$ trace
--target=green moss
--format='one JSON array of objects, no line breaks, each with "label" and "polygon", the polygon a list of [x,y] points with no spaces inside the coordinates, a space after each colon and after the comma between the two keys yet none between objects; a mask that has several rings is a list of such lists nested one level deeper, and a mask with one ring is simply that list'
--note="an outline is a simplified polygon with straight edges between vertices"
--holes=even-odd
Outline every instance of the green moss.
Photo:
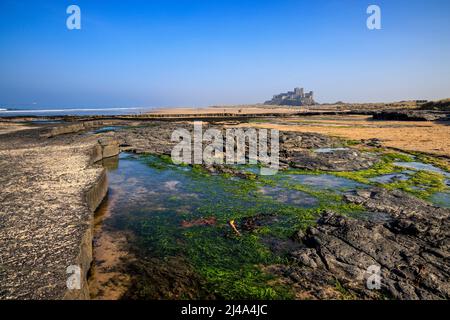
[{"label": "green moss", "polygon": [[414,161],[414,160],[411,155],[403,153],[393,152],[387,152],[383,154],[382,159],[385,162],[392,162],[397,161],[406,162],[410,162]]},{"label": "green moss", "polygon": [[266,123],[270,122],[270,119],[259,119],[251,118],[253,119],[249,119],[248,122],[249,123]]},{"label": "green moss", "polygon": [[369,179],[377,176],[400,172],[405,169],[394,165],[394,161],[402,161],[409,162],[414,160],[408,155],[400,153],[395,153],[391,152],[389,153],[384,153],[381,157],[380,161],[370,168],[365,170],[354,171],[340,172],[329,172],[329,173],[337,176],[346,178],[354,180],[361,183],[368,184],[370,183]]},{"label": "green moss", "polygon": [[173,162],[171,156],[165,155],[161,155],[160,154],[159,159],[162,161],[169,164],[173,164]]},{"label": "green moss", "polygon": [[184,233],[189,241],[187,248],[187,254],[195,268],[206,279],[210,291],[221,298],[228,299],[281,299],[293,297],[289,289],[281,285],[270,284],[274,277],[261,271],[260,265],[274,263],[280,261],[270,251],[267,247],[262,244],[258,235],[252,234],[244,234],[240,237],[232,236],[224,237],[218,235],[217,230],[201,228],[192,228]]},{"label": "green moss", "polygon": [[359,140],[345,140],[344,143],[345,146],[353,146],[361,144],[361,141]]},{"label": "green moss", "polygon": [[365,170],[354,171],[334,172],[314,170],[290,169],[284,172],[291,174],[299,174],[297,175],[306,174],[316,175],[321,174],[331,174],[336,176],[345,178],[353,180],[361,183],[368,184],[370,183],[368,179],[376,176],[399,172],[403,171],[404,169],[393,164],[394,161],[402,161],[409,162],[414,160],[409,155],[400,153],[395,153],[391,152],[389,153],[384,153],[381,157],[380,161],[370,168]]},{"label": "green moss", "polygon": [[[354,180],[361,183],[377,185],[389,189],[400,189],[423,199],[428,199],[433,193],[441,191],[446,188],[444,175],[427,171],[416,171],[408,180],[402,181],[395,181],[387,184],[372,182],[368,179],[375,177],[388,174],[397,173],[404,171],[404,168],[394,165],[394,161],[409,162],[415,161],[411,156],[411,155],[400,153],[389,152],[382,155],[381,161],[376,164],[372,167],[366,170],[347,172],[328,172],[330,174]],[[423,155],[420,160],[423,162],[433,164],[442,163],[437,160],[430,157],[423,158]],[[428,162],[424,162],[426,158]]]},{"label": "green moss", "polygon": [[427,199],[435,193],[442,191],[446,189],[445,178],[443,175],[437,173],[425,171],[418,171],[413,174],[411,178],[405,181],[395,181],[395,182],[383,185],[385,188],[392,189],[400,189],[404,191],[408,192],[420,198]]},{"label": "green moss", "polygon": [[181,199],[177,196],[170,196],[168,199],[168,201],[177,201]]},{"label": "green moss", "polygon": [[336,279],[335,282],[335,289],[341,294],[341,298],[344,300],[355,300],[357,297],[352,293],[344,287],[343,287],[341,283]]}]

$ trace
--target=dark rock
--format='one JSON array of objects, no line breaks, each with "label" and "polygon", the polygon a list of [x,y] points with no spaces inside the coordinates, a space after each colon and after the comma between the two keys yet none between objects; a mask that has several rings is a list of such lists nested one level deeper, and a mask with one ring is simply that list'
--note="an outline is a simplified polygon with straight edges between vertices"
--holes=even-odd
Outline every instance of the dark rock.
[{"label": "dark rock", "polygon": [[140,259],[136,259],[130,262],[126,266],[126,273],[132,275],[131,285],[121,299],[127,300],[131,299],[134,300],[138,299],[142,300],[157,299],[173,300],[188,299],[215,299],[216,297],[206,289],[205,281],[199,276],[188,262],[181,258],[175,257],[169,257],[164,260],[152,257],[147,257]]},{"label": "dark rock", "polygon": [[[392,218],[385,222],[361,220],[343,216],[330,211],[323,213],[316,226],[308,228],[305,234],[297,233],[292,237],[305,246],[291,253],[291,257],[295,264],[288,266],[279,265],[271,266],[268,270],[284,277],[296,289],[300,296],[307,293],[306,297],[323,299],[332,298],[364,298],[425,299],[449,299],[450,295],[449,234],[450,227],[449,220],[450,210],[436,207],[399,191],[389,191],[381,189],[355,191],[346,195],[346,200],[353,203],[361,204],[368,209],[389,214]],[[371,267],[380,267],[381,285],[379,290],[370,290],[367,284],[373,274],[369,272]]]},{"label": "dark rock", "polygon": [[301,149],[308,149],[325,148],[338,147],[342,146],[342,141],[337,138],[327,136],[315,133],[288,132],[280,132],[280,151],[289,151]]},{"label": "dark rock", "polygon": [[370,139],[361,141],[366,145],[372,147],[382,147],[382,143],[380,139],[376,138],[374,138]]},{"label": "dark rock", "polygon": [[389,110],[377,112],[373,114],[373,120],[385,120],[408,121],[439,121],[437,120],[443,121],[448,120],[450,113],[443,111],[419,110],[394,110],[396,111]]}]

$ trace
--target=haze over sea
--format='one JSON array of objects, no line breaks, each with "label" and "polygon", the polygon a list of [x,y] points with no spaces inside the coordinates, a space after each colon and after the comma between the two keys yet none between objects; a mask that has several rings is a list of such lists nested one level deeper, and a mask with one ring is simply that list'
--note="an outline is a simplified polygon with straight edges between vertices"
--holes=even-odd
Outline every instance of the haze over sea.
[{"label": "haze over sea", "polygon": [[64,108],[40,106],[33,104],[32,105],[12,106],[0,106],[0,117],[30,116],[59,116],[74,115],[78,116],[91,115],[112,115],[135,114],[145,113],[154,109],[150,107],[84,107]]}]

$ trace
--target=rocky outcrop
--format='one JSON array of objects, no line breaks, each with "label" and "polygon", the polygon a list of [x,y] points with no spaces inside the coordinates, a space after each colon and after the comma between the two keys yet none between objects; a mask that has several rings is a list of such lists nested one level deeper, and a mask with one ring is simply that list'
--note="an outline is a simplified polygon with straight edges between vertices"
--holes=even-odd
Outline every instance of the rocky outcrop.
[{"label": "rocky outcrop", "polygon": [[[283,276],[297,291],[300,296],[319,299],[340,298],[367,298],[420,299],[450,299],[450,285],[448,281],[450,276],[449,253],[450,210],[434,207],[425,202],[399,191],[390,191],[378,189],[356,191],[346,195],[347,201],[364,205],[374,218],[380,213],[388,214],[388,219],[372,219],[366,220],[347,217],[329,211],[324,213],[315,226],[296,233],[294,239],[302,244],[303,248],[291,252],[290,256],[294,263],[290,266],[271,266],[269,270]],[[380,287],[376,286],[377,276],[380,281]],[[380,273],[375,273],[379,267]]]},{"label": "rocky outcrop", "polygon": [[[171,134],[177,129],[185,129],[192,132],[193,128],[192,123],[180,123],[155,122],[150,126],[133,128],[126,130],[118,131],[114,133],[115,138],[119,140],[122,150],[128,150],[140,152],[147,152],[159,154],[170,154],[173,147],[176,143],[171,141]],[[280,149],[280,153],[291,151],[307,149],[338,147],[342,146],[342,140],[336,138],[314,133],[290,132],[283,131],[279,133]],[[223,126],[217,125],[212,125],[204,124],[202,129],[215,128],[221,130],[225,130]],[[249,128],[242,127],[243,131]],[[225,138],[225,131],[223,133]]]},{"label": "rocky outcrop", "polygon": [[328,152],[315,152],[310,150],[288,151],[285,153],[286,159],[285,161],[289,162],[292,167],[309,170],[343,171],[349,171],[367,169],[374,165],[378,161],[378,157],[372,154],[360,152],[354,149],[347,149],[345,150],[335,150]]},{"label": "rocky outcrop", "polygon": [[344,195],[345,199],[349,202],[363,205],[367,210],[379,212],[384,212],[390,215],[394,219],[390,224],[391,229],[403,230],[402,232],[407,233],[413,236],[417,236],[430,242],[436,247],[448,252],[450,248],[450,210],[444,208],[434,207],[427,202],[398,190],[389,191],[385,189],[371,189],[369,190],[360,190]]},{"label": "rocky outcrop", "polygon": [[111,122],[100,120],[95,120],[91,121],[83,121],[71,123],[69,124],[65,123],[56,125],[48,128],[39,135],[44,138],[50,138],[62,135],[81,132],[83,131],[90,130],[96,127],[108,125]]},{"label": "rocky outcrop", "polygon": [[431,101],[423,104],[420,108],[420,109],[427,110],[434,110],[449,111],[450,113],[450,99],[443,99],[441,100],[435,101]]},{"label": "rocky outcrop", "polygon": [[[354,149],[331,150],[330,152],[315,152],[314,149],[321,148],[327,148],[342,147],[342,140],[336,138],[314,133],[288,132],[280,132],[280,144],[279,149],[281,166],[284,167],[289,164],[296,168],[312,170],[346,171],[366,169],[374,165],[378,160],[377,156],[367,153],[360,152]],[[137,128],[119,131],[114,133],[115,138],[119,141],[121,150],[142,153],[146,152],[150,153],[170,155],[173,147],[176,143],[171,141],[171,134],[176,129],[185,129],[191,132],[193,128],[192,124],[184,123],[165,123],[161,124],[155,123],[153,126]],[[218,170],[218,167],[206,166],[212,172]],[[214,126],[221,131],[225,129],[221,126]],[[204,129],[208,128],[204,125]],[[245,130],[248,128],[241,128]]]},{"label": "rocky outcrop", "polygon": [[91,162],[95,163],[104,159],[116,156],[120,153],[119,142],[115,139],[111,137],[102,137],[96,142],[98,143],[94,145],[92,149]]},{"label": "rocky outcrop", "polygon": [[181,129],[193,130],[193,124],[179,123],[154,122],[150,126],[133,128],[126,130],[115,132],[115,136],[120,144],[120,149],[123,151],[129,151],[137,153],[142,153],[147,152],[149,153],[170,155],[173,147],[176,143],[171,142],[171,135],[174,130]]},{"label": "rocky outcrop", "polygon": [[374,120],[385,120],[408,121],[446,121],[450,120],[450,112],[439,111],[423,110],[394,110],[396,111],[389,110],[377,112],[372,115]]}]

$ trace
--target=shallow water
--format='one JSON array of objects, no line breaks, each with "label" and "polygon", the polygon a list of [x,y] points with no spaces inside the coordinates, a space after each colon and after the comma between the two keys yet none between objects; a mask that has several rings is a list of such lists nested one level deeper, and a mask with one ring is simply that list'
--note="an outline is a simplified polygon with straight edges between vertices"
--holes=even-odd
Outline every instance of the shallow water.
[{"label": "shallow water", "polygon": [[315,189],[335,191],[335,192],[342,191],[352,190],[353,189],[367,187],[364,184],[356,182],[356,181],[328,174],[297,174],[293,175],[286,175],[292,181],[304,185],[309,186]]},{"label": "shallow water", "polygon": [[411,177],[406,173],[395,173],[391,174],[388,174],[375,177],[367,179],[371,182],[375,182],[385,184],[397,181],[405,181],[409,179]]},{"label": "shallow water", "polygon": [[[111,294],[117,287],[108,289],[111,283],[118,283],[119,287],[131,287],[132,292],[122,292],[126,297],[143,298],[180,298],[186,295],[190,298],[204,298],[210,295],[225,298],[284,298],[290,289],[270,284],[272,276],[266,274],[257,266],[276,262],[281,258],[282,252],[273,252],[270,244],[263,240],[268,237],[285,241],[296,228],[315,219],[308,210],[319,204],[316,198],[302,191],[292,190],[282,186],[267,186],[260,182],[208,174],[188,166],[175,166],[157,157],[121,154],[119,162],[107,163],[110,186],[109,198],[100,209],[104,218],[94,243],[95,276],[103,289],[92,294],[94,298],[115,297]],[[272,220],[270,224],[251,232],[240,227],[244,218],[261,214],[276,214],[278,218]],[[147,274],[155,274],[154,268],[168,274],[185,273],[204,282],[184,286],[186,278],[182,276],[166,280],[141,278]],[[181,294],[173,297],[172,281],[178,282]],[[241,234],[237,236],[229,224],[233,220]],[[136,289],[131,278],[146,289]],[[174,266],[167,264],[168,259],[178,261]],[[132,282],[125,285],[119,279],[127,279]],[[158,289],[152,287],[151,282],[158,281]],[[116,260],[115,266],[107,265]],[[119,260],[105,257],[121,257]],[[116,240],[125,238],[129,241]],[[131,266],[127,265],[129,259]]]},{"label": "shallow water", "polygon": [[443,170],[433,165],[420,162],[394,162],[394,165],[398,166],[415,170],[421,170],[439,173],[447,177],[450,177],[450,173]]},{"label": "shallow water", "polygon": [[314,152],[321,153],[330,153],[336,151],[340,151],[349,150],[349,148],[342,147],[338,147],[336,148],[318,148],[313,150]]},{"label": "shallow water", "polygon": [[57,124],[65,122],[62,120],[30,120],[32,121],[28,121],[32,124]]},{"label": "shallow water", "polygon": [[439,192],[434,194],[431,199],[431,202],[436,205],[441,207],[450,208],[450,191],[446,191],[448,192]]},{"label": "shallow water", "polygon": [[106,127],[102,127],[94,131],[95,134],[104,133],[108,132],[121,130],[124,127],[122,126],[104,126]]},{"label": "shallow water", "polygon": [[296,190],[287,189],[282,187],[276,186],[264,186],[259,188],[259,192],[265,196],[275,200],[275,201],[286,204],[291,205],[306,207],[312,207],[318,204],[318,202],[316,198],[304,192]]}]

